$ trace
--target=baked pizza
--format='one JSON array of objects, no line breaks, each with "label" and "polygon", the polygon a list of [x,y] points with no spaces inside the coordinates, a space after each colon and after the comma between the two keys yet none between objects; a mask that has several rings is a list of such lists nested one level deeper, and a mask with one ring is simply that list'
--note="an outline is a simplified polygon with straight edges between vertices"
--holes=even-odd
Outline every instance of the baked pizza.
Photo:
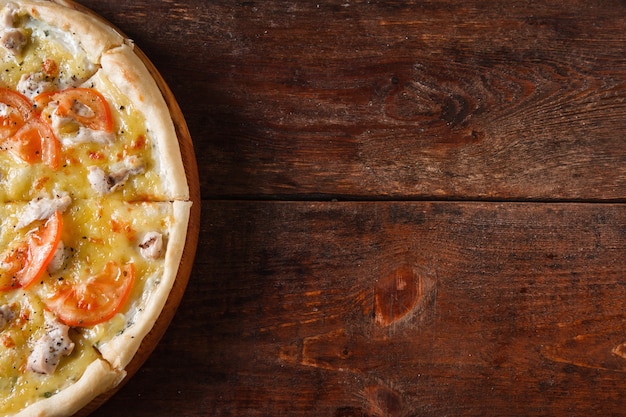
[{"label": "baked pizza", "polygon": [[103,20],[60,0],[0,0],[0,416],[72,416],[95,398],[117,386],[126,376],[126,369],[163,310],[177,276],[186,241],[192,203],[176,127],[158,82],[131,42]]}]

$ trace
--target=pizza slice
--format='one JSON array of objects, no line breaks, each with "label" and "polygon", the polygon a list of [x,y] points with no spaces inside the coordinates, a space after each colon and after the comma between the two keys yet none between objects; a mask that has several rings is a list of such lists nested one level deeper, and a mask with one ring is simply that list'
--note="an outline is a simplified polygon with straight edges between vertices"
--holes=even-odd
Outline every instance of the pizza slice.
[{"label": "pizza slice", "polygon": [[66,195],[52,199],[34,200],[28,203],[13,203],[0,206],[0,247],[5,248],[0,255],[0,391],[0,414],[8,415],[32,404],[43,403],[36,407],[49,407],[60,402],[56,396],[72,386],[98,393],[108,390],[125,375],[125,369],[161,311],[174,282],[185,239],[190,202],[148,202],[134,203],[113,199],[71,201]]},{"label": "pizza slice", "polygon": [[134,51],[133,44],[97,20],[72,10],[67,11],[44,1],[26,1],[18,3],[6,2],[0,16],[0,201],[24,201],[53,193],[68,192],[75,198],[89,199],[112,194],[125,200],[187,200],[189,195],[175,128],[166,103],[150,71]]}]

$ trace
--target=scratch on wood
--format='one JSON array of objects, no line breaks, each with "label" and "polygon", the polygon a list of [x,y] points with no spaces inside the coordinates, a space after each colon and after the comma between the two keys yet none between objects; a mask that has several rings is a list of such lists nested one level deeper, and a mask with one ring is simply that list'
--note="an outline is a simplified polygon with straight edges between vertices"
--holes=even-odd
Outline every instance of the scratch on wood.
[{"label": "scratch on wood", "polygon": [[624,361],[626,358],[626,342],[614,345],[617,332],[622,332],[621,327],[617,328],[603,328],[593,332],[574,335],[560,343],[543,347],[542,352],[547,359],[559,363],[569,364],[577,367],[584,368],[617,372],[626,372],[626,365]]},{"label": "scratch on wood", "polygon": [[301,363],[306,366],[339,371],[344,371],[349,362],[352,352],[348,347],[352,342],[350,336],[342,329],[337,330],[326,334],[305,338],[303,342]]},{"label": "scratch on wood", "polygon": [[612,353],[624,359],[626,359],[626,342],[620,344],[619,345],[612,349]]}]

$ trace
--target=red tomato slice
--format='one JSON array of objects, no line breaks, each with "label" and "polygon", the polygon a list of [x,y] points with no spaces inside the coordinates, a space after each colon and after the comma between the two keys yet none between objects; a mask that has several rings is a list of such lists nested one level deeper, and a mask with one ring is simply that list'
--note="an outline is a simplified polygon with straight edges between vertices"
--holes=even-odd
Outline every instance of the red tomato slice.
[{"label": "red tomato slice", "polygon": [[25,240],[21,242],[9,251],[4,257],[2,262],[7,267],[0,275],[0,291],[6,291],[10,289],[19,287],[28,288],[39,279],[46,269],[54,255],[60,240],[62,227],[62,218],[60,212],[56,211],[45,223],[33,231],[27,234]]},{"label": "red tomato slice", "polygon": [[30,119],[16,132],[6,142],[6,147],[18,157],[29,164],[33,164],[41,161],[52,168],[57,169],[59,165],[60,153],[60,145],[50,126],[35,115]]},{"label": "red tomato slice", "polygon": [[64,90],[50,93],[46,93],[36,96],[34,100],[39,108],[43,111],[48,104],[53,101],[58,103],[56,110],[59,116],[72,118],[80,124],[91,129],[111,132],[113,128],[113,121],[110,107],[107,101],[98,91],[88,88],[69,88]]},{"label": "red tomato slice", "polygon": [[23,126],[26,122],[34,114],[32,105],[28,98],[17,92],[4,88],[0,90],[0,102],[8,106],[7,110],[4,114],[0,115],[0,139],[5,139],[11,136]]},{"label": "red tomato slice", "polygon": [[46,298],[44,302],[49,310],[53,311],[61,321],[70,326],[81,327],[92,326],[110,319],[119,311],[129,296],[135,277],[134,265],[131,263],[120,266],[114,262],[109,262],[101,273],[76,283],[62,284],[53,296]]}]

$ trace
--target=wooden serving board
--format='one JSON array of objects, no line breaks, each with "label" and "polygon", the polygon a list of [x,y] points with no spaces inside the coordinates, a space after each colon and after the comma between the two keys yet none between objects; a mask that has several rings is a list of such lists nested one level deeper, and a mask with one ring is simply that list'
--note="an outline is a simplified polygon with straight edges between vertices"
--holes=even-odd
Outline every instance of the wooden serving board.
[{"label": "wooden serving board", "polygon": [[[135,374],[150,355],[164,334],[176,312],[187,286],[193,265],[197,246],[200,220],[200,196],[198,171],[192,139],[183,114],[171,90],[157,69],[146,55],[135,45],[134,51],[146,66],[159,87],[168,106],[176,131],[182,155],[192,205],[190,215],[185,244],[177,276],[167,301],[158,319],[150,332],[144,339],[137,353],[126,368],[127,375],[121,383],[113,389],[97,397],[84,408],[77,416],[82,417],[89,415],[104,403],[113,395]],[[91,15],[112,27],[126,38],[122,31],[91,10],[71,0],[54,0],[55,2]]]}]

